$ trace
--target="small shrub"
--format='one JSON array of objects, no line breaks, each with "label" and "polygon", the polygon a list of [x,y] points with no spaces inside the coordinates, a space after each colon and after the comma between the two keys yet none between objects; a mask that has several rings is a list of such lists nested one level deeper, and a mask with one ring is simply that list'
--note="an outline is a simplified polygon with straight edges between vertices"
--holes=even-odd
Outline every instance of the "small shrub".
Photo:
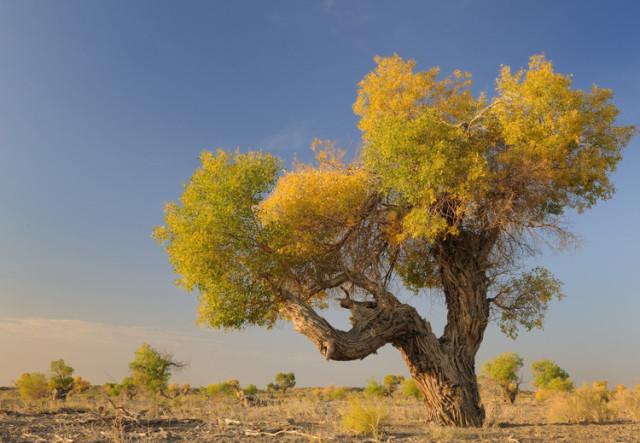
[{"label": "small shrub", "polygon": [[207,385],[206,390],[207,396],[211,398],[218,397],[227,397],[234,396],[236,392],[238,384],[237,385],[237,380],[229,380],[229,381],[213,384]]},{"label": "small shrub", "polygon": [[346,398],[348,394],[348,390],[346,388],[338,386],[327,386],[322,389],[321,394],[322,398],[326,400],[342,400]]},{"label": "small shrub", "polygon": [[547,414],[550,421],[555,422],[582,423],[600,423],[610,421],[616,418],[616,413],[609,404],[609,396],[608,391],[602,389],[601,385],[595,384],[591,387],[586,385],[577,389],[571,393],[558,393],[552,397],[551,402],[548,407]]},{"label": "small shrub", "polygon": [[382,431],[382,427],[388,415],[387,410],[384,406],[374,402],[362,402],[358,399],[354,399],[349,402],[348,407],[342,412],[341,423],[343,430],[360,435],[365,435],[373,437],[376,441],[380,439]]},{"label": "small shrub", "polygon": [[635,421],[640,421],[640,385],[636,386],[635,389],[627,389],[623,386],[616,386],[616,390],[610,403],[611,408],[622,418],[624,418]]},{"label": "small shrub", "polygon": [[289,373],[277,373],[275,377],[275,381],[274,388],[283,392],[285,392],[289,389],[295,387],[296,383],[295,374],[291,372]]},{"label": "small shrub", "polygon": [[258,388],[253,384],[248,384],[244,389],[244,393],[248,395],[254,395],[258,393]]},{"label": "small shrub", "polygon": [[35,372],[37,373],[24,373],[14,382],[18,390],[20,398],[24,400],[40,400],[46,398],[50,395],[50,390],[46,376],[44,374]]},{"label": "small shrub", "polygon": [[74,379],[72,376],[74,369],[66,364],[63,359],[52,360],[50,364],[51,377],[49,380],[49,386],[53,393],[54,400],[66,400],[67,396],[73,388],[74,384]]},{"label": "small shrub", "polygon": [[496,357],[495,359],[485,362],[482,368],[483,375],[495,382],[500,386],[504,399],[513,404],[519,391],[521,380],[518,374],[523,365],[523,360],[518,354],[506,352]]},{"label": "small shrub", "polygon": [[419,389],[414,379],[407,379],[402,383],[402,387],[401,389],[404,396],[410,398],[414,398],[418,400],[424,399],[422,392]]},{"label": "small shrub", "polygon": [[389,374],[384,377],[383,381],[383,385],[385,390],[385,394],[388,396],[392,396],[397,390],[399,385],[405,380],[403,376]]},{"label": "small shrub", "polygon": [[565,393],[574,390],[574,385],[570,378],[568,373],[553,362],[549,360],[541,360],[532,363],[531,368],[534,380],[533,385],[538,388],[536,395],[536,399],[543,400],[553,396],[557,393]]},{"label": "small shrub", "polygon": [[119,397],[122,391],[122,388],[120,384],[108,382],[103,385],[103,389],[106,395],[110,397]]},{"label": "small shrub", "polygon": [[365,392],[367,395],[374,396],[385,396],[386,394],[386,390],[384,386],[378,383],[375,379],[370,379],[365,388]]},{"label": "small shrub", "polygon": [[76,394],[85,392],[91,388],[91,383],[88,381],[79,376],[75,376],[74,379],[73,388],[73,392]]},{"label": "small shrub", "polygon": [[172,356],[168,354],[162,354],[145,342],[135,351],[134,360],[129,363],[130,372],[132,381],[135,386],[150,393],[155,394],[166,390],[173,369],[183,368],[184,364],[173,360]]}]

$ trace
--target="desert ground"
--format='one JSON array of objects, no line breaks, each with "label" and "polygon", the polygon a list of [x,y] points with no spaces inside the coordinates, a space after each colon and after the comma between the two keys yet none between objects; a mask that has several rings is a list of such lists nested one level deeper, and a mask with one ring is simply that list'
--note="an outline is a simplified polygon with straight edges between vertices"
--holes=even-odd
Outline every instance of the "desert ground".
[{"label": "desert ground", "polygon": [[[400,396],[371,398],[360,390],[343,388],[338,396],[329,388],[295,388],[285,393],[260,392],[256,395],[261,405],[245,406],[233,396],[211,398],[196,390],[174,398],[136,398],[129,400],[122,398],[109,398],[99,386],[80,394],[72,395],[64,402],[49,400],[32,404],[20,400],[15,389],[0,390],[0,442],[164,442],[184,441],[201,442],[267,441],[344,442],[374,441],[405,442],[500,442],[523,443],[546,442],[640,442],[640,423],[621,419],[600,423],[556,423],[548,420],[548,402],[536,400],[531,392],[522,392],[514,405],[506,404],[494,391],[483,389],[483,395],[488,422],[483,428],[459,429],[430,425],[424,422],[424,410],[421,400]],[[382,416],[378,434],[365,436],[346,431],[342,423],[343,416],[355,402],[373,405]]]}]

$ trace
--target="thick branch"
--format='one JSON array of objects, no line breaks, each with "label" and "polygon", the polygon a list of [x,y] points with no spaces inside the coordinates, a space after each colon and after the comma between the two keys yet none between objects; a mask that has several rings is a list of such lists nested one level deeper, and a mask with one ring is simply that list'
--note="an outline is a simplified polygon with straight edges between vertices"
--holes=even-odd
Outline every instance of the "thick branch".
[{"label": "thick branch", "polygon": [[337,330],[331,324],[308,305],[291,293],[284,291],[280,291],[285,300],[282,311],[291,321],[295,329],[306,336],[312,341],[327,360],[333,360],[344,361],[362,359],[374,353],[384,345],[412,335],[420,335],[437,344],[437,339],[431,330],[430,324],[419,316],[416,310],[409,305],[402,304],[393,309],[384,309],[378,306],[370,307],[365,304],[351,303],[352,321],[353,327],[348,331]]}]

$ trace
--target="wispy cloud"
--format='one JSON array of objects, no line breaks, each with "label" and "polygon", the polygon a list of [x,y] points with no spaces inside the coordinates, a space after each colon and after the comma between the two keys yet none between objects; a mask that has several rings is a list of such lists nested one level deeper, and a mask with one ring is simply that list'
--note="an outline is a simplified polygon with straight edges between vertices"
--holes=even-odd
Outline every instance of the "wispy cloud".
[{"label": "wispy cloud", "polygon": [[266,150],[284,152],[300,152],[308,149],[313,138],[311,126],[307,121],[299,124],[286,127],[272,134],[266,136],[261,139],[258,147]]}]

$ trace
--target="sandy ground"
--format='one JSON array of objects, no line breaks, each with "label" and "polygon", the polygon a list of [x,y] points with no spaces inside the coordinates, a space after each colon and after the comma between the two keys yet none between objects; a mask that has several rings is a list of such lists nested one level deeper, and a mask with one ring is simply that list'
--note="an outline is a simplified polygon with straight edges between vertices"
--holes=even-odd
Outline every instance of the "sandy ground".
[{"label": "sandy ground", "polygon": [[[307,393],[292,393],[286,398],[270,398],[266,406],[249,408],[241,406],[233,399],[207,400],[196,394],[180,399],[152,404],[141,401],[115,403],[115,407],[100,395],[71,399],[64,405],[51,403],[36,405],[27,405],[13,398],[0,400],[0,442],[209,442],[262,441],[341,442],[376,441],[370,437],[358,437],[344,431],[340,425],[340,415],[348,405],[347,400],[324,400],[315,398]],[[379,441],[400,442],[504,442],[514,443],[557,442],[625,443],[640,442],[640,422],[620,421],[601,424],[561,424],[547,423],[544,418],[544,405],[524,395],[515,406],[503,405],[496,401],[487,405],[490,426],[474,429],[458,429],[426,425],[422,420],[422,406],[420,402],[404,399],[381,399],[388,412]]]}]

